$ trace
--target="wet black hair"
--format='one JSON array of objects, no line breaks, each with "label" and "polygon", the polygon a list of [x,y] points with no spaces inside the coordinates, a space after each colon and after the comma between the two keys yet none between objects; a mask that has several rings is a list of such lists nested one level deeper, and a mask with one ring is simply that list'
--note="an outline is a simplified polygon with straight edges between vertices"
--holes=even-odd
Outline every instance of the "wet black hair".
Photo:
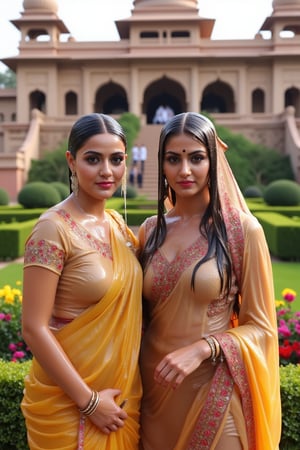
[{"label": "wet black hair", "polygon": [[163,171],[163,167],[166,143],[172,137],[183,133],[192,137],[206,147],[208,154],[210,164],[208,177],[209,181],[209,190],[210,198],[209,203],[199,225],[199,231],[208,241],[208,249],[206,255],[196,263],[192,274],[191,285],[194,290],[196,272],[203,263],[216,256],[217,265],[221,283],[221,292],[227,295],[230,291],[232,282],[232,262],[230,252],[228,246],[228,242],[225,224],[222,213],[217,180],[218,175],[217,170],[217,137],[214,125],[209,119],[198,113],[188,112],[176,115],[167,122],[162,128],[159,141],[158,160],[158,192],[157,225],[153,229],[140,255],[140,261],[144,270],[150,261],[153,255],[159,247],[161,247],[166,237],[167,230],[165,218],[165,201],[168,197],[172,204],[176,205],[176,193],[169,186]]}]

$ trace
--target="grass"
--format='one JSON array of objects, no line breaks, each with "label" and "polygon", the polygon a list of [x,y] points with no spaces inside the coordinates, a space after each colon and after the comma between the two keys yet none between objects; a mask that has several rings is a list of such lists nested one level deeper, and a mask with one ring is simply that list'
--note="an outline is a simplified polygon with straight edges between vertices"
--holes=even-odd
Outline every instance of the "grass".
[{"label": "grass", "polygon": [[0,288],[7,284],[13,287],[16,287],[16,281],[21,281],[22,283],[23,277],[23,264],[21,263],[11,263],[6,266],[0,269]]},{"label": "grass", "polygon": [[284,288],[290,288],[296,291],[297,295],[296,299],[292,304],[292,310],[300,310],[300,263],[288,262],[272,262],[275,294],[275,298],[278,300],[282,299],[281,293]]},{"label": "grass", "polygon": [[[283,289],[290,288],[296,291],[297,295],[296,299],[292,305],[294,310],[300,310],[300,263],[288,262],[279,262],[272,262],[275,294],[275,298],[278,300],[282,299],[281,293]],[[12,287],[16,287],[16,281],[22,281],[23,277],[23,267],[22,263],[11,263],[0,270],[0,288],[7,284],[11,285]]]}]

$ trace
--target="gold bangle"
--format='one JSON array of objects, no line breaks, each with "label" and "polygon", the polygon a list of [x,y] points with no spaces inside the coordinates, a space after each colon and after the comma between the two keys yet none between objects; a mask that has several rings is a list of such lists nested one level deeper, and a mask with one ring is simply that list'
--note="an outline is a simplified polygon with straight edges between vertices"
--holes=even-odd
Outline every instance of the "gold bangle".
[{"label": "gold bangle", "polygon": [[85,415],[88,416],[89,416],[94,413],[100,401],[100,396],[98,392],[96,391],[92,391],[92,394],[90,399],[86,407],[81,409],[79,409],[80,413]]},{"label": "gold bangle", "polygon": [[204,340],[206,341],[210,348],[211,352],[211,354],[209,358],[210,359],[214,362],[215,362],[216,358],[216,346],[214,341],[211,336],[207,336],[209,337],[205,337]]}]

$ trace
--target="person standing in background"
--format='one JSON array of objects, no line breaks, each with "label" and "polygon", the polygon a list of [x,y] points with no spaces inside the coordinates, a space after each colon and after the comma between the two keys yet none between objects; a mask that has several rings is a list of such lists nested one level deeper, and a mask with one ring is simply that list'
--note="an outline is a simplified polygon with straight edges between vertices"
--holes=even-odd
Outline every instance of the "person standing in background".
[{"label": "person standing in background", "polygon": [[133,186],[135,186],[136,182],[138,183],[139,181],[138,176],[139,172],[140,158],[140,150],[138,145],[137,144],[132,147],[131,154],[131,163],[129,177],[129,183]]},{"label": "person standing in background", "polygon": [[140,147],[139,151],[141,167],[140,166],[142,175],[144,175],[145,163],[147,159],[147,148],[143,143]]}]

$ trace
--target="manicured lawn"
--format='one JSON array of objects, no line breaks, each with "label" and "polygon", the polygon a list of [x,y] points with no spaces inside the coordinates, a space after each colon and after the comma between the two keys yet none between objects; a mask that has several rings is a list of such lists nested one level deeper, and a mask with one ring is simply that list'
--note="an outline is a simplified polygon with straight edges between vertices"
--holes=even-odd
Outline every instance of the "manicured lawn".
[{"label": "manicured lawn", "polygon": [[282,299],[281,293],[284,288],[290,288],[296,291],[297,295],[296,299],[292,304],[292,309],[300,311],[300,263],[286,262],[273,262],[272,265],[273,269],[273,273],[275,293],[275,297],[278,301]]},{"label": "manicured lawn", "polygon": [[[273,271],[275,294],[275,298],[278,300],[282,299],[281,293],[283,289],[290,288],[296,291],[297,295],[296,299],[293,305],[293,310],[300,310],[300,263],[286,262],[276,262],[278,261],[272,263],[273,267]],[[0,270],[0,288],[7,284],[11,285],[12,287],[16,287],[16,281],[22,281],[23,275],[22,270],[24,266],[20,263],[12,263]]]},{"label": "manicured lawn", "polygon": [[[22,283],[23,277],[23,264],[19,263],[11,263],[7,265],[7,266],[0,269],[0,288],[7,284],[13,287],[16,287],[16,281],[21,281]],[[20,288],[20,286],[17,287]]]}]

